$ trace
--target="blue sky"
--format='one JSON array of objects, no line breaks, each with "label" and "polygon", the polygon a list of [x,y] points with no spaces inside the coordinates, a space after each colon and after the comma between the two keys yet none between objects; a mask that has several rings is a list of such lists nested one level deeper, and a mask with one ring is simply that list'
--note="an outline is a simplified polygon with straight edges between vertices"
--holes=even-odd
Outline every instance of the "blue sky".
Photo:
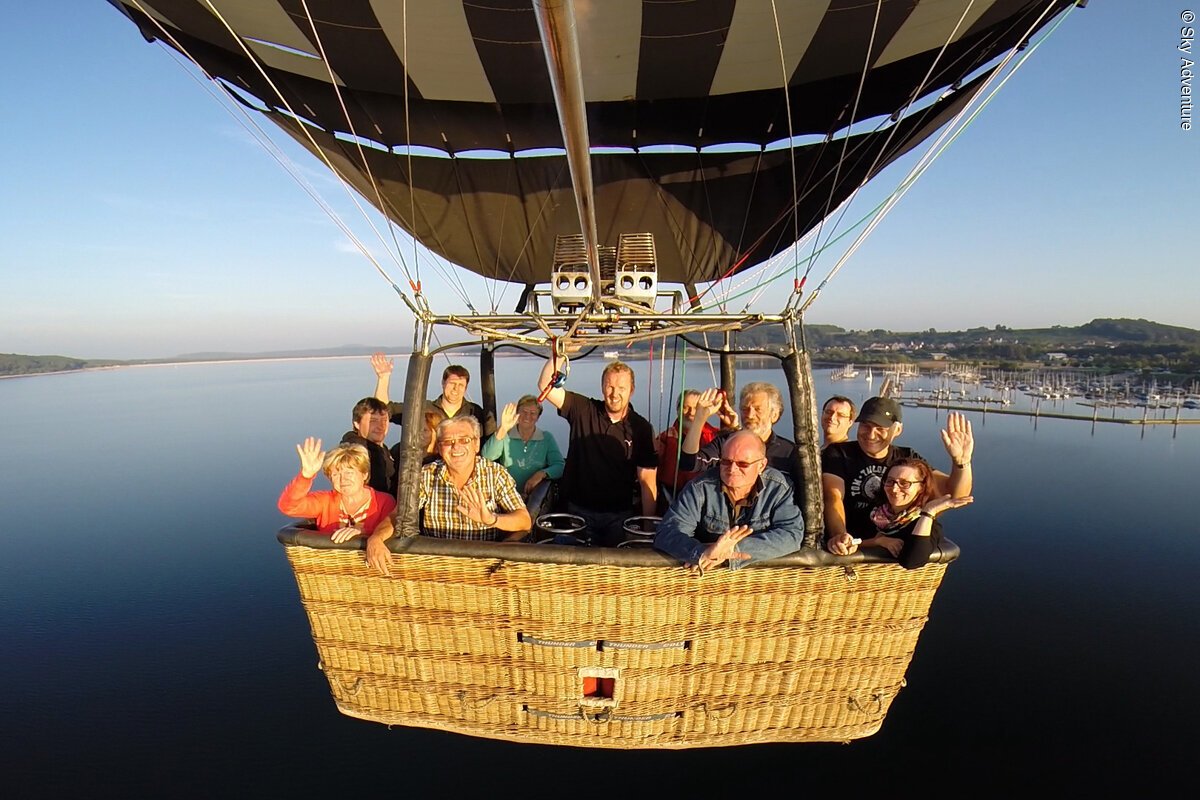
[{"label": "blue sky", "polygon": [[[21,4],[0,29],[4,116],[0,136],[5,155],[0,198],[0,351],[119,358],[160,357],[195,351],[299,348],[353,344],[407,344],[409,312],[327,216],[162,47],[144,42],[133,26],[103,0]],[[1079,324],[1100,316],[1141,317],[1200,329],[1200,274],[1196,235],[1200,132],[1180,130],[1180,27],[1189,2],[1123,3],[1092,0],[1038,49],[988,108],[900,202],[810,309],[808,321],[854,328],[949,329],[1001,324],[1017,327]],[[370,234],[359,214],[318,164],[290,150],[321,192],[364,237]],[[876,183],[887,187],[857,201],[847,219],[865,214],[903,175],[889,170]],[[424,278],[436,310],[451,309],[452,296],[427,269]],[[469,290],[487,296],[481,282]]]}]

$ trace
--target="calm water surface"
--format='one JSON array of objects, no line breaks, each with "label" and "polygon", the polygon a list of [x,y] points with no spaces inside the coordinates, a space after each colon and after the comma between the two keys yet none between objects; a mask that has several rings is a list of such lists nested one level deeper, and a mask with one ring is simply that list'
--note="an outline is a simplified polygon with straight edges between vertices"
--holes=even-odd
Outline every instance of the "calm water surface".
[{"label": "calm water surface", "polygon": [[[1149,428],[976,415],[976,504],[945,519],[949,533],[964,551],[945,579],[901,693],[879,735],[848,745],[770,745],[701,751],[613,752],[509,744],[362,722],[338,715],[329,696],[291,574],[273,533],[283,521],[273,502],[298,465],[293,445],[311,433],[334,443],[349,426],[350,407],[374,385],[366,359],[141,368],[0,381],[0,452],[6,465],[0,487],[5,553],[0,562],[0,782],[7,797],[73,797],[118,791],[172,797],[245,794],[313,796],[378,790],[425,797],[473,792],[671,797],[687,793],[808,791],[933,793],[1133,787],[1148,795],[1170,794],[1191,774],[1200,609],[1196,475],[1200,474],[1200,428]],[[935,410],[908,408],[902,440],[945,468]],[[635,406],[661,427],[659,385],[671,387],[672,375],[639,363]],[[501,402],[531,390],[539,361],[502,360],[498,378]],[[568,387],[594,394],[600,366],[580,363]],[[686,365],[690,386],[711,384],[705,361]],[[835,385],[858,399],[871,393],[862,380]],[[551,408],[542,421],[564,443],[565,428]],[[775,375],[742,369],[740,381]],[[822,398],[833,390],[819,375]]]}]

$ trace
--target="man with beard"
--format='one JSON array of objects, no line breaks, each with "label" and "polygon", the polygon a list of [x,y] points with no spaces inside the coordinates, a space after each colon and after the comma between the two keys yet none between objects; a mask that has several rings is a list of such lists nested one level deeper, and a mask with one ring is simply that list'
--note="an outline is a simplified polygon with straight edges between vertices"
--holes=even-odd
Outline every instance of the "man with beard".
[{"label": "man with beard", "polygon": [[[743,387],[739,396],[740,417],[731,407],[722,391],[714,388],[702,392],[698,401],[694,424],[682,442],[679,469],[684,470],[705,470],[716,465],[726,441],[740,429],[754,432],[764,444],[768,464],[790,480],[795,481],[795,445],[791,440],[776,434],[772,426],[781,418],[783,407],[782,395],[774,385],[764,382],[750,382]],[[723,431],[704,447],[700,447],[700,423],[715,413],[719,414]]]},{"label": "man with beard", "polygon": [[[856,439],[828,445],[822,452],[822,481],[827,549],[838,556],[851,552],[853,538],[868,538],[875,535],[875,528],[870,519],[870,511],[883,499],[882,478],[893,462],[906,458],[924,459],[912,449],[892,444],[902,431],[901,407],[893,398],[873,397],[865,401],[857,419]],[[949,413],[941,438],[953,465],[949,474],[934,470],[935,496],[949,496],[956,499],[971,495],[973,480],[971,465],[974,444],[971,423],[961,413]]]},{"label": "man with beard", "polygon": [[602,374],[602,399],[590,398],[554,386],[555,362],[552,358],[545,363],[539,378],[539,389],[570,426],[568,453],[560,490],[567,503],[567,511],[584,519],[595,544],[615,546],[624,540],[624,521],[630,516],[655,514],[657,494],[657,462],[652,425],[632,409],[629,401],[634,387],[634,376],[630,367],[619,361],[609,362]]}]

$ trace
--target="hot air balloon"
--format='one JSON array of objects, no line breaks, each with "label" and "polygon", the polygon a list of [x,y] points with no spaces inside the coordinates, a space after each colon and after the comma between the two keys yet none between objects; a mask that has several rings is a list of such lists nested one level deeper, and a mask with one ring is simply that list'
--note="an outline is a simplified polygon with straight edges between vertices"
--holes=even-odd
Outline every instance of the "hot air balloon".
[{"label": "hot air balloon", "polygon": [[[523,288],[515,308],[438,312],[413,276],[397,289],[416,322],[406,384],[402,471],[415,475],[425,449],[420,415],[438,326],[464,330],[480,352],[487,406],[495,348],[516,345],[561,355],[569,345],[609,346],[672,336],[720,333],[723,385],[732,393],[738,332],[764,324],[784,329],[778,357],[792,397],[797,486],[810,544],[819,541],[823,520],[815,401],[800,324],[815,295],[797,246],[870,179],[971,112],[1032,38],[1076,5],[1072,0],[691,0],[390,0],[110,0],[143,34],[181,53],[249,113],[268,118],[400,228],[454,266]],[[353,543],[337,546],[296,526],[281,531],[337,708],[359,718],[520,741],[602,747],[691,747],[774,741],[845,741],[878,731],[902,682],[935,591],[958,548],[948,542],[922,569],[907,571],[870,552],[839,558],[814,547],[776,561],[695,581],[671,559],[649,550],[474,544],[419,536],[417,481],[401,482],[393,576],[372,574]],[[795,265],[769,312],[717,303],[711,288],[789,252]]]}]

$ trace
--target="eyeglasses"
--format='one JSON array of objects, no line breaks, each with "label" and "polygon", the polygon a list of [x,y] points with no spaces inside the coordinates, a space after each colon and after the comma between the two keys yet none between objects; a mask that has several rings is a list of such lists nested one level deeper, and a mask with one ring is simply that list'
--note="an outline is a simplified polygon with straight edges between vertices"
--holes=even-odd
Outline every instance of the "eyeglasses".
[{"label": "eyeglasses", "polygon": [[895,487],[902,491],[907,491],[913,487],[919,485],[924,482],[922,480],[910,481],[894,478],[889,478],[884,481],[883,484],[885,488],[890,488]]},{"label": "eyeglasses", "polygon": [[473,436],[462,436],[453,438],[441,439],[439,441],[439,446],[444,447],[452,447],[458,445],[468,445],[477,438]]},{"label": "eyeglasses", "polygon": [[762,458],[751,461],[743,461],[721,458],[719,462],[720,467],[724,469],[728,469],[735,466],[742,471],[746,471],[754,465],[766,460]]}]

